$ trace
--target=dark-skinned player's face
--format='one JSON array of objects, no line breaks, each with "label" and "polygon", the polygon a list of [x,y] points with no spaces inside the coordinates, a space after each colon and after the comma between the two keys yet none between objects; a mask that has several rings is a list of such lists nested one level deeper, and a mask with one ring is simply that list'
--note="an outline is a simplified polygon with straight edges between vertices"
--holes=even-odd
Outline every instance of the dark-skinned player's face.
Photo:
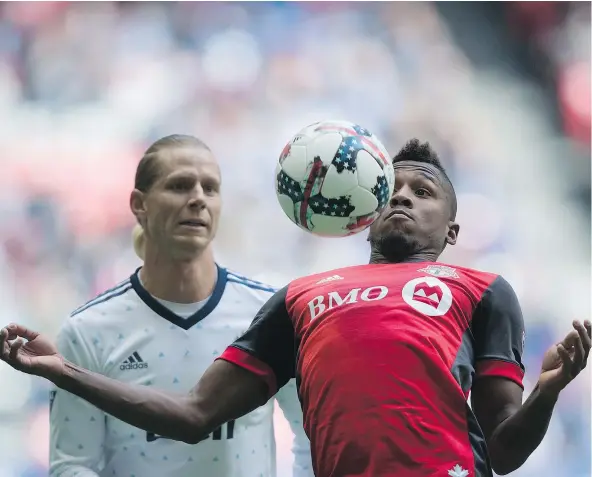
[{"label": "dark-skinned player's face", "polygon": [[453,217],[453,191],[444,175],[435,167],[429,164],[410,161],[403,161],[395,164],[395,190],[388,205],[377,220],[371,225],[369,239],[374,249],[390,260],[399,261],[411,255],[423,252],[434,253],[438,256],[447,244],[455,245],[459,228]]}]

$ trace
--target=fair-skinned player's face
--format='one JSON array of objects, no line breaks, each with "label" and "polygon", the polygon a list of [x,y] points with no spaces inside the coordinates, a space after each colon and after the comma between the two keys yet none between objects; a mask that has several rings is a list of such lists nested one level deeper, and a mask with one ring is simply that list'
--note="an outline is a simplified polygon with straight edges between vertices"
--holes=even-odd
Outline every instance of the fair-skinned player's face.
[{"label": "fair-skinned player's face", "polygon": [[178,146],[164,149],[158,152],[158,160],[159,173],[158,178],[146,194],[136,190],[132,194],[132,208],[143,226],[151,243],[177,258],[190,259],[208,246],[214,237],[217,230],[221,206],[220,186],[221,180],[219,167],[212,153],[206,149],[191,146],[183,147]]},{"label": "fair-skinned player's face", "polygon": [[[438,169],[431,165],[409,161],[395,163],[395,190],[388,205],[377,220],[371,225],[370,241],[381,243],[384,248],[398,248],[400,252],[409,254],[425,251],[435,251],[439,254],[447,244],[455,244],[459,227],[451,217],[451,191]],[[385,250],[384,256],[393,255],[393,250]]]}]

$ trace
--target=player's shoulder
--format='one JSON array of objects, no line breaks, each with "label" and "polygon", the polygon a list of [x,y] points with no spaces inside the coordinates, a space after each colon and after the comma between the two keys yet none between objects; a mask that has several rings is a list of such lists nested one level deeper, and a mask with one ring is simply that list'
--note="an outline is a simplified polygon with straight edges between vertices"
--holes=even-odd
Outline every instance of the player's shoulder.
[{"label": "player's shoulder", "polygon": [[444,271],[450,270],[454,275],[460,278],[466,278],[471,280],[480,281],[488,285],[499,284],[503,286],[511,286],[501,274],[468,267],[443,264],[438,264],[425,267],[428,272],[430,267],[438,268]]},{"label": "player's shoulder", "polygon": [[123,341],[118,341],[118,336],[131,335],[137,328],[137,320],[133,319],[139,298],[134,289],[130,279],[125,279],[92,298],[77,308],[61,323],[56,341],[59,350],[67,359],[94,371],[101,371],[107,360],[107,353],[103,353],[106,343],[115,348],[123,345]]},{"label": "player's shoulder", "polygon": [[129,277],[92,298],[76,308],[70,313],[68,321],[73,323],[86,322],[98,319],[125,311],[128,307],[129,301],[129,295],[132,291],[132,284]]},{"label": "player's shoulder", "polygon": [[493,301],[497,302],[510,301],[515,302],[517,299],[514,289],[508,280],[502,274],[465,267],[455,267],[449,269],[455,271],[455,276],[461,279],[467,287],[476,289],[479,293],[482,301]]},{"label": "player's shoulder", "polygon": [[435,263],[425,264],[420,268],[427,273],[434,271],[439,272],[445,274],[458,275],[462,274],[471,277],[482,277],[490,281],[495,279],[499,274],[478,269],[459,265],[440,262],[433,262]]},{"label": "player's shoulder", "polygon": [[258,301],[266,301],[281,288],[270,283],[246,276],[233,270],[226,268],[226,285],[225,294],[234,294],[238,300],[245,299],[254,299]]},{"label": "player's shoulder", "polygon": [[273,294],[279,290],[279,287],[270,284],[247,276],[227,268],[226,271],[226,280],[227,284],[230,284],[238,290],[261,292],[269,294]]}]

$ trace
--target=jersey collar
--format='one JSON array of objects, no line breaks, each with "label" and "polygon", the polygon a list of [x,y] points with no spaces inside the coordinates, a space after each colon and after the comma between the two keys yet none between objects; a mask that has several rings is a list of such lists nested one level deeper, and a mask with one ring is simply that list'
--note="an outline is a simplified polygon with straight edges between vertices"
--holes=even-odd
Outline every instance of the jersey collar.
[{"label": "jersey collar", "polygon": [[214,310],[221,300],[227,281],[227,270],[217,265],[217,280],[212,294],[203,307],[198,310],[195,314],[187,318],[184,318],[176,314],[158,301],[143,287],[138,276],[141,266],[131,275],[130,280],[132,287],[143,302],[157,314],[171,323],[185,330],[188,330],[204,319]]}]

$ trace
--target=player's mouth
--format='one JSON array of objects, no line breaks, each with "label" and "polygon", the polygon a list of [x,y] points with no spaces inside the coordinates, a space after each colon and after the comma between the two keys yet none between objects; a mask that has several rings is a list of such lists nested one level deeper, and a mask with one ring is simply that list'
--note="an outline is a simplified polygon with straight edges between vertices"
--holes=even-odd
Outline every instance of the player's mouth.
[{"label": "player's mouth", "polygon": [[385,220],[388,220],[392,218],[407,218],[413,220],[413,217],[407,212],[401,209],[396,209],[394,210],[388,214]]},{"label": "player's mouth", "polygon": [[187,220],[179,222],[179,225],[196,229],[197,228],[203,228],[207,227],[207,225],[206,221],[199,219],[193,219],[191,220]]}]

